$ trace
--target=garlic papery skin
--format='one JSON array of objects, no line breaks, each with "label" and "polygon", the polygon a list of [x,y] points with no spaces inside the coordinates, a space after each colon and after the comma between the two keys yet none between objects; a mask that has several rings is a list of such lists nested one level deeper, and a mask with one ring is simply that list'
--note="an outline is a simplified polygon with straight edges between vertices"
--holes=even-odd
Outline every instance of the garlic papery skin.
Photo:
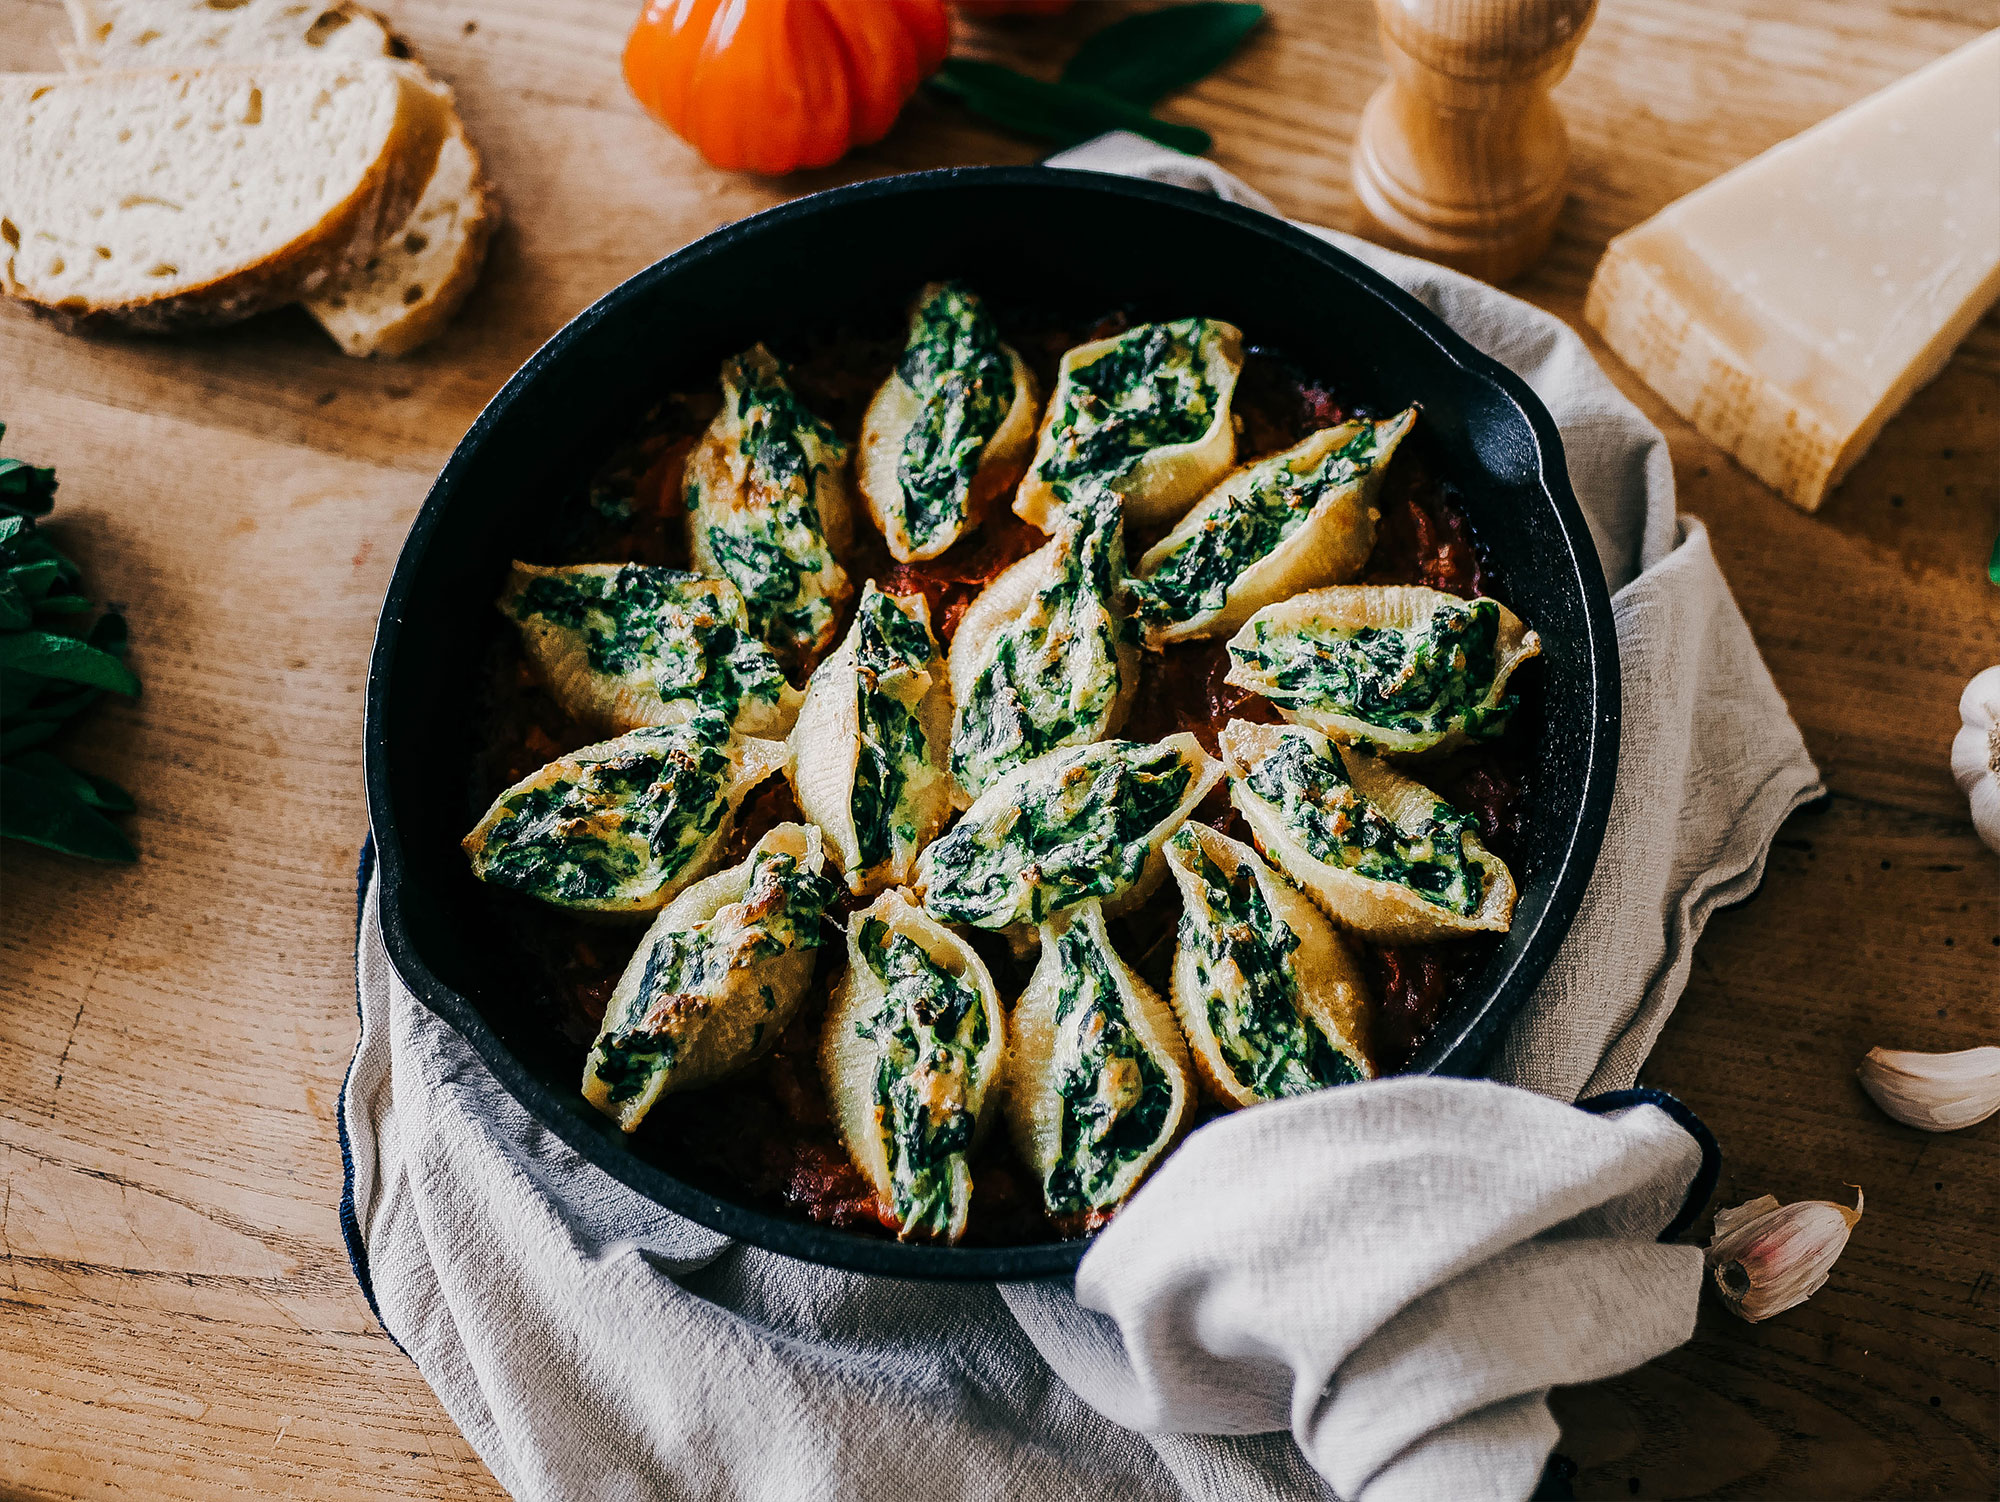
[{"label": "garlic papery skin", "polygon": [[2000,1046],[1984,1046],[1955,1052],[1930,1053],[1872,1048],[1856,1071],[1863,1087],[1886,1114],[1905,1125],[1936,1132],[1959,1130],[1983,1121],[2000,1109]]},{"label": "garlic papery skin", "polygon": [[1858,1188],[1854,1210],[1831,1202],[1811,1201],[1782,1205],[1770,1194],[1716,1214],[1715,1231],[1705,1257],[1720,1297],[1733,1312],[1751,1322],[1759,1322],[1805,1301],[1823,1285],[1861,1215],[1863,1196]]},{"label": "garlic papery skin", "polygon": [[1962,726],[1952,744],[1951,763],[1955,781],[1968,798],[1972,820],[1982,840],[1993,850],[2000,851],[2000,665],[1979,672],[1966,686],[1959,704]]}]

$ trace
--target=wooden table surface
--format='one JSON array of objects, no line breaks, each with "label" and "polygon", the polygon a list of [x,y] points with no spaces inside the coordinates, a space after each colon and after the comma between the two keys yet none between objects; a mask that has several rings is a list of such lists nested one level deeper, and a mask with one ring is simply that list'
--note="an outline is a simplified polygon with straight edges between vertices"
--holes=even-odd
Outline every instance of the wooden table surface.
[{"label": "wooden table surface", "polygon": [[[827,171],[777,183],[717,173],[642,116],[622,86],[617,60],[635,0],[410,1],[383,7],[451,82],[511,211],[480,289],[446,337],[402,364],[348,361],[296,311],[172,342],[81,339],[0,309],[0,406],[8,451],[60,468],[58,529],[99,593],[128,607],[144,700],[99,712],[68,742],[76,758],[136,791],[138,866],[111,870],[7,848],[0,915],[0,1495],[452,1497],[498,1491],[421,1380],[365,1310],[340,1245],[334,1104],[354,1038],[351,881],[365,820],[360,772],[362,684],[375,613],[406,527],[445,455],[507,375],[563,322],[631,273],[720,223],[838,181],[940,164],[1032,160],[1037,150],[920,97],[885,142]],[[1989,317],[1815,518],[1784,505],[1679,421],[1607,354],[1607,369],[1669,434],[1684,509],[1700,516],[1834,796],[1782,829],[1761,895],[1713,921],[1645,1079],[1688,1100],[1725,1145],[1720,1202],[1867,1193],[1867,1212],[1827,1286],[1806,1306],[1754,1328],[1706,1304],[1693,1342],[1629,1376],[1556,1395],[1580,1496],[1991,1497],[1996,1489],[1997,1119],[1959,1135],[1925,1136],[1880,1117],[1857,1089],[1852,1068],[1872,1043],[1941,1050],[1994,1041],[2000,882],[1947,772],[1960,686],[2000,654],[2000,594],[1983,579],[2000,503],[2000,319]],[[2000,21],[1994,0],[1607,0],[1559,98],[1575,140],[1575,185],[1550,256],[1517,290],[1578,325],[1586,280],[1607,238],[1707,179]],[[1383,73],[1367,0],[1271,0],[1272,19],[1228,68],[1166,109],[1213,132],[1216,156],[1300,219],[1350,226],[1346,165],[1358,110]],[[1052,24],[960,29],[959,48],[1048,68],[1109,11],[1088,5]],[[0,4],[0,68],[48,68],[59,0]]]}]

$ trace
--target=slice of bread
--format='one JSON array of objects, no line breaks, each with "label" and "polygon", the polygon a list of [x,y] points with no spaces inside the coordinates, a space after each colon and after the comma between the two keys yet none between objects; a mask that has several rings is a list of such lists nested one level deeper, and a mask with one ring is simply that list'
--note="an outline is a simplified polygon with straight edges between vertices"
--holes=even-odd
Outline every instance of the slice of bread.
[{"label": "slice of bread", "polygon": [[[359,270],[305,301],[306,309],[349,355],[394,357],[410,351],[442,330],[477,281],[501,208],[461,122],[454,117],[452,132],[439,157],[438,168],[409,221],[390,233]],[[217,58],[285,58],[315,55],[409,56],[409,51],[381,17],[347,0],[65,0],[75,35],[75,46],[58,49],[72,69],[143,66],[150,62],[197,63]]]},{"label": "slice of bread", "polygon": [[65,0],[75,38],[72,46],[58,48],[71,71],[203,65],[217,61],[285,58],[298,55],[348,59],[409,55],[378,15],[343,0],[132,0]]},{"label": "slice of bread", "polygon": [[348,355],[394,357],[407,353],[439,332],[476,284],[497,219],[497,199],[482,177],[479,160],[461,125],[456,124],[441,150],[435,172],[410,220],[378,247],[361,268],[303,304]]},{"label": "slice of bread", "polygon": [[311,295],[363,263],[390,229],[405,222],[429,179],[452,118],[449,94],[414,65],[397,61],[313,62],[222,63],[206,69],[102,72],[78,75],[0,75],[0,280],[8,294],[74,322],[163,330],[229,322]]}]

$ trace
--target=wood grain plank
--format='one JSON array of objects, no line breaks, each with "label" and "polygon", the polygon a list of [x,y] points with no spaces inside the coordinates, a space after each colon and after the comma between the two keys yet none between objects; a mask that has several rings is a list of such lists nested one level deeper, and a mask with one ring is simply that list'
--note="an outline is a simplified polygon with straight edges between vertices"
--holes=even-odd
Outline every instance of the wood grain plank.
[{"label": "wood grain plank", "polygon": [[[33,1497],[296,1495],[335,1498],[496,1495],[493,1481],[360,1301],[338,1243],[333,1105],[353,1039],[350,878],[361,831],[360,697],[374,615],[401,537],[433,474],[484,403],[540,342],[621,279],[720,224],[805,192],[893,171],[1040,155],[936,98],[918,97],[885,140],[826,170],[776,182],[717,173],[641,115],[617,76],[631,0],[411,0],[383,7],[456,90],[511,211],[479,290],[442,340],[397,364],[348,362],[296,311],[172,342],[74,336],[0,309],[0,405],[10,449],[61,467],[60,531],[98,590],[130,609],[144,699],[98,713],[70,747],[138,793],[139,868],[113,872],[8,848],[0,862],[0,1494]],[[1830,1283],[1805,1307],[1753,1328],[1709,1306],[1690,1345],[1626,1377],[1556,1395],[1580,1496],[1992,1496],[1998,1471],[1996,1123],[1938,1138],[1887,1123],[1858,1091],[1851,1070],[1872,1043],[1943,1049],[1994,1040],[2000,887],[1945,767],[1959,685],[2000,653],[2000,597],[1982,578],[2000,506],[2000,318],[1989,317],[1815,518],[1794,511],[1751,480],[1599,350],[1609,372],[1668,436],[1684,507],[1707,521],[1725,571],[1833,793],[1783,830],[1760,895],[1711,923],[1686,995],[1645,1074],[1704,1114],[1729,1155],[1720,1201],[1868,1192],[1868,1210]],[[1575,142],[1575,184],[1548,259],[1512,290],[1574,323],[1603,243],[1676,196],[2000,21],[2000,0],[1898,5],[1888,0],[1607,0],[1558,98]],[[1165,106],[1215,135],[1215,156],[1295,217],[1350,228],[1347,159],[1360,106],[1384,74],[1368,0],[1273,0],[1271,20],[1226,68]],[[1056,21],[961,24],[958,49],[1048,74],[1120,5],[1081,6]],[[0,5],[0,68],[47,68],[57,0]]]}]

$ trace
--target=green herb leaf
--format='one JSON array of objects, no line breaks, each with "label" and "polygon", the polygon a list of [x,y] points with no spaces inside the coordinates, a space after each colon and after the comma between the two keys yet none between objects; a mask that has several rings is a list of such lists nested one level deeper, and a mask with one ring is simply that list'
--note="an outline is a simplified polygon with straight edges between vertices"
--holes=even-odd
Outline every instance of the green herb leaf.
[{"label": "green herb leaf", "polygon": [[1198,155],[1210,148],[1211,137],[1199,128],[1160,121],[1135,105],[1096,90],[1035,79],[1001,65],[951,57],[929,81],[934,88],[961,101],[971,112],[1009,129],[1066,147],[1113,130],[1131,131],[1178,150]]},{"label": "green herb leaf", "polygon": [[[0,504],[20,515],[37,516],[45,515],[51,508],[57,484],[53,469],[29,465],[19,460],[0,458]],[[4,427],[0,425],[0,434],[4,434]]]},{"label": "green herb leaf", "polygon": [[129,646],[129,631],[124,616],[116,610],[107,610],[92,626],[87,639],[91,645],[102,650],[122,657]]},{"label": "green herb leaf", "polygon": [[[30,630],[0,635],[0,669],[42,677],[84,684],[131,696],[138,694],[138,680],[113,652],[69,636],[50,631]],[[115,635],[122,650],[122,621]]]},{"label": "green herb leaf", "polygon": [[10,761],[10,766],[64,787],[83,802],[98,809],[117,813],[132,812],[136,806],[130,794],[117,784],[71,767],[48,751],[31,751]]},{"label": "green herb leaf", "polygon": [[1989,562],[1989,580],[1997,586],[2000,586],[2000,536],[1997,535]]},{"label": "green herb leaf", "polygon": [[1062,83],[1105,93],[1139,107],[1149,107],[1160,99],[1203,78],[1224,63],[1265,15],[1262,5],[1203,0],[1129,16],[1098,31],[1084,42],[1060,75]]},{"label": "green herb leaf", "polygon": [[24,629],[33,622],[33,606],[20,586],[10,577],[0,578],[0,630],[10,631]]},{"label": "green herb leaf", "polygon": [[5,718],[10,721],[58,722],[84,709],[101,697],[103,690],[93,687],[85,687],[58,694],[47,692],[52,686],[47,680],[32,678],[24,681],[33,686],[25,698],[17,705],[12,696],[13,680],[0,679],[6,690],[0,692],[0,707],[5,707]]},{"label": "green herb leaf", "polygon": [[60,720],[51,719],[43,721],[34,721],[10,727],[0,733],[0,758],[10,757],[53,736],[60,727]]},{"label": "green herb leaf", "polygon": [[[138,855],[123,832],[76,790],[76,782],[48,778],[12,762],[0,764],[0,836],[15,838],[63,853],[104,861],[135,862]],[[97,780],[69,774],[101,796]],[[30,753],[38,759],[47,753]]]}]

